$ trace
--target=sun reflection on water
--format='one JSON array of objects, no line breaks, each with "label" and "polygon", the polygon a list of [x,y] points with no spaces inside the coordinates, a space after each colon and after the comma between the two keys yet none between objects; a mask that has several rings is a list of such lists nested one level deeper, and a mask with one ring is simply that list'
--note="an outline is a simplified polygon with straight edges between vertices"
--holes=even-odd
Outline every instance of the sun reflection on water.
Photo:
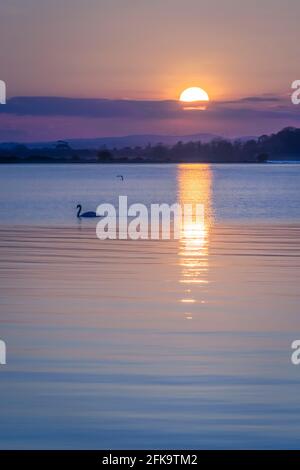
[{"label": "sun reflection on water", "polygon": [[180,204],[193,204],[193,208],[198,204],[204,205],[204,217],[203,221],[193,220],[183,221],[178,253],[178,263],[181,268],[181,276],[179,282],[184,286],[182,298],[179,300],[182,304],[188,306],[185,312],[186,319],[192,320],[194,315],[197,311],[197,304],[204,304],[205,300],[201,289],[203,289],[208,282],[208,259],[209,237],[211,218],[211,173],[210,166],[205,164],[184,164],[178,166],[178,186],[179,190],[178,197]]}]

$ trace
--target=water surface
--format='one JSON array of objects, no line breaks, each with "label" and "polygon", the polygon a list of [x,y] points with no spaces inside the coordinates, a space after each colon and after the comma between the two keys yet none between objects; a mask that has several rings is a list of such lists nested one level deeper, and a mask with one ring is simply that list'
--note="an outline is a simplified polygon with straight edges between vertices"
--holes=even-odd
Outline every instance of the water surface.
[{"label": "water surface", "polygon": [[[291,342],[300,337],[299,296],[300,238],[300,203],[299,198],[300,166],[239,165],[85,166],[5,166],[1,172],[0,279],[0,337],[7,342],[8,364],[0,367],[0,448],[96,448],[101,449],[170,448],[300,448],[300,369],[290,363]],[[94,221],[77,221],[74,217],[74,204],[81,201],[89,210],[100,202],[113,202],[119,193],[128,195],[131,202],[200,202],[205,205],[206,219],[195,238],[192,225],[185,226],[181,240],[158,241],[144,240],[97,240]],[[115,176],[121,172],[125,177],[123,186]]]},{"label": "water surface", "polygon": [[[180,165],[171,164],[157,165],[152,164],[106,165],[93,164],[83,165],[73,165],[20,164],[16,165],[0,165],[0,194],[1,198],[0,213],[1,223],[12,224],[74,225],[74,218],[77,203],[81,203],[84,210],[95,210],[98,205],[104,202],[117,205],[119,195],[127,195],[130,204],[137,202],[147,204],[164,202],[170,204],[182,199],[182,185],[187,199],[199,200],[209,204],[216,221],[242,221],[247,222],[259,220],[263,222],[300,220],[300,164],[279,165],[261,164]],[[116,177],[120,174],[124,176],[124,182]],[[198,187],[202,186],[202,196]]]}]

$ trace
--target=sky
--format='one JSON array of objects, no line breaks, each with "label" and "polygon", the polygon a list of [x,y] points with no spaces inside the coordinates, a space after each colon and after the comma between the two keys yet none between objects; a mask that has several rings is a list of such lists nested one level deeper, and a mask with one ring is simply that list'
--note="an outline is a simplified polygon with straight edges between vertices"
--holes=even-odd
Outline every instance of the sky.
[{"label": "sky", "polygon": [[[300,108],[291,104],[291,82],[300,78],[299,63],[300,32],[299,28],[300,6],[299,0],[159,0],[12,0],[0,3],[0,79],[6,81],[8,105],[0,105],[0,140],[18,140],[23,141],[149,133],[186,134],[209,132],[226,136],[254,135],[276,131],[288,125],[300,125]],[[180,92],[190,86],[200,86],[208,92],[212,101],[206,111],[188,112],[178,108],[177,101]]]}]

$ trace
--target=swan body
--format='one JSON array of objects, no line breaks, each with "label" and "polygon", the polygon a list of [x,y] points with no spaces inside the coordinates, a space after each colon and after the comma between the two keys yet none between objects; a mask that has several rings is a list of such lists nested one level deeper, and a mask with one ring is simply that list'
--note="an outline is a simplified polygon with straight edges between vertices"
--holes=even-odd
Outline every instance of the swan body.
[{"label": "swan body", "polygon": [[77,206],[78,211],[77,212],[77,217],[80,218],[93,218],[98,217],[96,213],[97,212],[92,211],[88,211],[83,213],[81,213],[82,207],[79,203]]}]

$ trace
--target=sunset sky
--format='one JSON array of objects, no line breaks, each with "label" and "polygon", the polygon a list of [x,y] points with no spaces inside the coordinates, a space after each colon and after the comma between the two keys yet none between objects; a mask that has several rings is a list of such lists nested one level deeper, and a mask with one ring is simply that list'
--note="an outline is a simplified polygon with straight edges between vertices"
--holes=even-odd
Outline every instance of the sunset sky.
[{"label": "sunset sky", "polygon": [[[283,10],[282,1],[274,0],[247,1],[235,0],[62,0],[11,0],[0,4],[0,78],[7,83],[8,104],[0,107],[0,140],[18,140],[22,141],[151,133],[182,134],[209,132],[227,136],[254,135],[275,131],[289,125],[300,125],[300,107],[290,104],[291,83],[299,78],[300,4],[299,0],[287,0]],[[178,105],[177,100],[182,90],[190,86],[199,86],[208,92],[211,102],[206,111],[185,112]],[[15,97],[27,97],[23,100],[8,100]],[[43,100],[31,99],[43,96]]]}]

